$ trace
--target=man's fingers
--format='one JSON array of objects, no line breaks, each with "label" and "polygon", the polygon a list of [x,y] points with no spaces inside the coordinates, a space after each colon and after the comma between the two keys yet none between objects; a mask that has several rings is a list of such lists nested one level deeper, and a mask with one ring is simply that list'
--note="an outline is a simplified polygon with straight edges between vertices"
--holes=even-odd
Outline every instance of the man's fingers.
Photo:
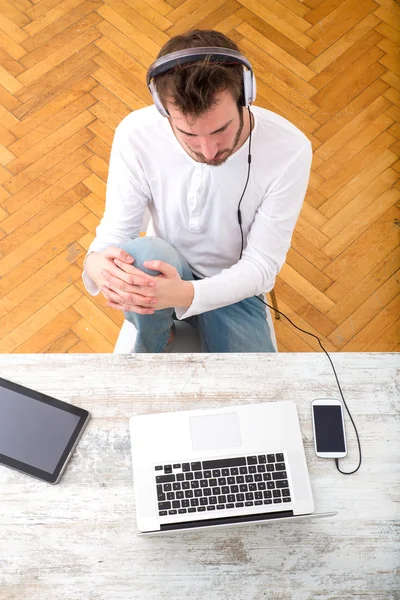
[{"label": "man's fingers", "polygon": [[147,297],[132,293],[120,293],[114,289],[103,285],[100,289],[101,289],[106,298],[118,303],[123,304],[127,306],[139,306],[143,307],[150,306],[156,303],[155,299],[151,297]]},{"label": "man's fingers", "polygon": [[161,271],[162,275],[171,277],[176,275],[177,271],[175,267],[163,261],[159,260],[153,260],[151,261],[144,261],[143,265],[147,268],[152,270]]},{"label": "man's fingers", "polygon": [[114,283],[121,286],[123,281],[124,282],[129,285],[140,286],[144,288],[149,288],[149,293],[151,292],[151,288],[156,286],[155,285],[152,278],[135,267],[120,262],[120,264],[130,269],[129,273],[112,261],[109,264],[108,268],[103,270],[101,274],[104,276],[107,281],[110,281],[110,277],[114,277]]},{"label": "man's fingers", "polygon": [[104,254],[107,258],[118,259],[125,262],[129,263],[133,263],[134,262],[134,258],[126,252],[120,248],[112,246],[109,246],[104,252]]},{"label": "man's fingers", "polygon": [[[113,290],[122,296],[126,301],[130,302],[131,298],[135,296],[142,298],[154,298],[155,294],[155,289],[150,287],[144,283],[144,285],[133,285],[122,279],[120,273],[117,272],[117,276],[113,276],[110,271],[104,270],[101,273],[106,282],[105,286]],[[139,284],[139,278],[134,280]]]},{"label": "man's fingers", "polygon": [[107,301],[107,306],[126,312],[134,312],[138,314],[147,315],[154,314],[154,310],[152,309],[143,308],[139,307],[134,307],[122,305],[116,303],[111,301],[109,301],[108,303]]},{"label": "man's fingers", "polygon": [[154,314],[154,308],[148,308],[144,306],[127,304],[119,295],[108,288],[102,286],[101,290],[103,294],[108,300],[107,305],[113,308],[126,312],[134,312],[138,314]]},{"label": "man's fingers", "polygon": [[114,262],[117,267],[122,271],[128,275],[123,279],[133,285],[145,286],[154,287],[156,286],[153,276],[148,275],[139,269],[129,264],[122,262],[115,258]]}]

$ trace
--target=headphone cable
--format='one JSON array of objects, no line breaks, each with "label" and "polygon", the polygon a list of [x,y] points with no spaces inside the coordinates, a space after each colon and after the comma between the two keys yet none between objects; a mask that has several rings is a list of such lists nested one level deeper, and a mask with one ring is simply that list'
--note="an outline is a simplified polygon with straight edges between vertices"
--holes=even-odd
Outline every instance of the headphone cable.
[{"label": "headphone cable", "polygon": [[[302,329],[293,323],[286,315],[263,300],[258,296],[256,296],[257,299],[269,308],[286,318],[296,329],[313,337],[318,340],[320,346],[328,358],[331,364],[342,400],[347,411],[356,434],[357,441],[359,452],[359,462],[357,468],[350,472],[342,471],[339,467],[339,459],[335,457],[335,463],[338,471],[343,474],[350,475],[359,470],[362,462],[362,454],[360,441],[358,432],[355,424],[344,397],[335,368],[330,356],[323,346],[319,338],[314,334]],[[248,164],[247,179],[241,196],[238,205],[237,214],[241,235],[241,248],[239,260],[242,258],[244,243],[244,239],[242,227],[242,220],[240,206],[248,184],[250,174],[251,156],[251,143],[253,115],[252,114],[249,105],[248,107],[250,127],[249,141]]]}]

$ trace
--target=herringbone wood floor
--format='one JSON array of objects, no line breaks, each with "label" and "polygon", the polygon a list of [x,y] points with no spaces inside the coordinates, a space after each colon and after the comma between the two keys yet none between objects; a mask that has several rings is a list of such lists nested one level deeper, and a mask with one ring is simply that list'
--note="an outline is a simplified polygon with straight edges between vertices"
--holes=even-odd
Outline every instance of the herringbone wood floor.
[{"label": "herringbone wood floor", "polygon": [[[213,28],[230,35],[253,64],[258,84],[257,104],[287,117],[311,138],[314,152],[313,170],[306,199],[285,264],[275,285],[279,306],[297,325],[319,335],[328,350],[361,351],[391,351],[400,349],[398,215],[400,159],[400,5],[393,0],[69,0],[0,0],[0,352],[112,352],[123,317],[120,312],[107,308],[103,296],[93,298],[86,293],[81,280],[82,262],[103,211],[109,155],[115,127],[129,112],[152,102],[144,81],[146,70],[168,38],[192,28]],[[297,331],[283,320],[275,321],[280,351],[307,351],[320,349],[317,341]]]}]

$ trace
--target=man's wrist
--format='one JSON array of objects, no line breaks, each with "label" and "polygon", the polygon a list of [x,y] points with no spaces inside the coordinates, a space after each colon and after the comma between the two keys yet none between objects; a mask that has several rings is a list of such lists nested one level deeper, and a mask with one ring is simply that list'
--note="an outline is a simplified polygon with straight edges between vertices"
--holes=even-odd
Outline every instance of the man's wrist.
[{"label": "man's wrist", "polygon": [[183,307],[190,307],[193,301],[194,297],[194,287],[191,281],[182,280],[182,284],[181,288],[182,292],[180,295],[178,306]]}]

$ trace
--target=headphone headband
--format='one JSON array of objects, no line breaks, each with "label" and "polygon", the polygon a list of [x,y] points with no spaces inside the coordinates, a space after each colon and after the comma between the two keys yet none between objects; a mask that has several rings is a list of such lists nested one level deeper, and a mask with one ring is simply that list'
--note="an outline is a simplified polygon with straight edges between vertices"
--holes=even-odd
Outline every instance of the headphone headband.
[{"label": "headphone headband", "polygon": [[169,113],[162,104],[157,92],[154,80],[156,76],[167,72],[181,65],[198,62],[207,58],[214,62],[218,62],[228,64],[243,64],[243,106],[248,106],[255,100],[256,94],[256,83],[251,64],[241,53],[228,48],[214,47],[199,47],[197,48],[191,48],[173,52],[161,57],[152,63],[148,70],[146,78],[147,84],[152,95],[155,104],[160,113],[164,116],[168,117]]},{"label": "headphone headband", "polygon": [[149,85],[152,79],[157,76],[184,64],[196,62],[209,58],[213,61],[217,62],[235,64],[239,63],[245,65],[252,73],[252,67],[250,62],[242,55],[238,52],[227,48],[213,47],[200,47],[196,48],[191,48],[170,53],[161,57],[152,63],[149,68],[147,74],[147,84]]}]

